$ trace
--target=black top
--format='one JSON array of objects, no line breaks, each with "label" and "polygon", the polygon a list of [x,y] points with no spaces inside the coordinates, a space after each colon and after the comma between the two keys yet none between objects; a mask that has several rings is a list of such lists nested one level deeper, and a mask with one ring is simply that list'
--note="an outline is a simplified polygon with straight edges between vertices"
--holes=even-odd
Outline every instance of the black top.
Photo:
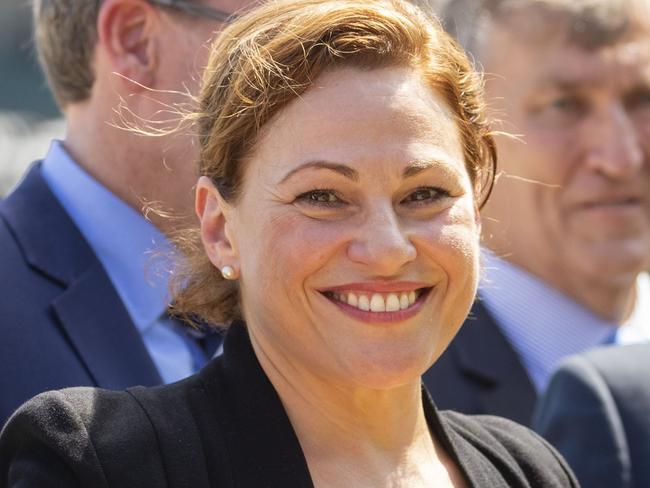
[{"label": "black top", "polygon": [[[200,373],[175,384],[150,388],[138,387],[119,392],[88,388],[75,388],[41,394],[26,404],[13,416],[0,436],[0,488],[8,487],[109,487],[276,488],[313,487],[307,464],[294,431],[278,396],[256,358],[245,328],[242,323],[233,325],[227,335],[223,355],[206,366]],[[425,413],[431,429],[464,474],[470,486],[491,488],[544,487],[578,487],[564,461],[546,442],[524,427],[496,417],[471,417],[451,412],[438,413],[429,396],[424,394]]]}]

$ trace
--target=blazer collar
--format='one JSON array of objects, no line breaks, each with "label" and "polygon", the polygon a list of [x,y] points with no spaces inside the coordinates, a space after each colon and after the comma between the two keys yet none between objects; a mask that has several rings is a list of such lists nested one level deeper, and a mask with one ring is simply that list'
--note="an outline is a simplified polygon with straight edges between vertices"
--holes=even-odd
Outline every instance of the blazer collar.
[{"label": "blazer collar", "polygon": [[0,213],[9,226],[29,265],[62,288],[61,294],[50,304],[66,336],[97,385],[104,388],[120,389],[137,384],[152,385],[161,383],[160,376],[148,354],[143,343],[104,269],[81,234],[50,190],[40,172],[40,164],[36,164],[13,193],[0,205]]},{"label": "blazer collar", "polygon": [[[210,486],[229,488],[243,488],[269,486],[278,486],[296,488],[314,488],[308,466],[297,437],[280,399],[257,359],[243,322],[235,322],[226,333],[224,355],[211,363],[199,373],[199,379],[208,395],[209,408],[196,408],[194,412],[202,442]],[[423,402],[425,417],[437,440],[452,458],[471,486],[482,486],[501,477],[496,467],[476,454],[476,447],[470,444],[445,418],[441,417],[427,391],[423,386]]]},{"label": "blazer collar", "polygon": [[[236,321],[229,329],[225,339],[223,356],[212,362],[199,374],[217,410],[209,414],[213,422],[217,420],[230,464],[224,467],[220,443],[209,436],[203,437],[208,468],[216,471],[210,475],[210,480],[230,478],[229,486],[238,487],[269,486],[269,479],[274,485],[296,488],[314,488],[307,464],[296,435],[277,393],[257,360],[244,323]],[[226,476],[225,469],[231,474]],[[203,428],[203,432],[212,430]]]}]

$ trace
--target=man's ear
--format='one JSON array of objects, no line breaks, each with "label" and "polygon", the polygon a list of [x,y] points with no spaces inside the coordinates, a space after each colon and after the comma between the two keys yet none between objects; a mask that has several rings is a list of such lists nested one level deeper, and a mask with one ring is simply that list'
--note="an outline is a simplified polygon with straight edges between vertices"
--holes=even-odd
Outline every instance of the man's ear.
[{"label": "man's ear", "polygon": [[157,57],[155,38],[152,34],[158,20],[158,12],[153,6],[144,0],[105,0],[101,7],[97,21],[98,47],[103,48],[112,65],[114,72],[123,77],[123,83],[128,84],[128,91],[135,92],[153,85],[155,81],[155,72]]},{"label": "man's ear", "polygon": [[229,266],[238,272],[240,265],[237,246],[231,231],[231,225],[229,221],[231,207],[224,201],[219,192],[210,179],[205,176],[201,176],[196,185],[196,191],[195,210],[200,222],[202,240],[206,253],[213,264],[220,269]]}]

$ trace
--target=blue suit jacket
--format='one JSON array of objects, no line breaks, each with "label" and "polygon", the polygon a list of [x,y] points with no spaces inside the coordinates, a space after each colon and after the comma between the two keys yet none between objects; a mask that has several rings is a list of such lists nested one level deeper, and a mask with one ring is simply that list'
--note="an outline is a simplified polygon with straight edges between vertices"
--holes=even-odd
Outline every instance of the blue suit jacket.
[{"label": "blue suit jacket", "polygon": [[88,385],[120,390],[130,386],[160,384],[162,380],[137,331],[103,267],[68,215],[51,192],[41,174],[40,165],[35,165],[12,194],[0,204],[0,332],[0,425],[4,424],[9,415],[23,402],[40,392],[72,386]]},{"label": "blue suit jacket", "polygon": [[582,486],[589,488],[638,488],[650,486],[650,343],[628,346],[603,348],[570,358],[558,369],[537,408],[534,419],[534,428],[557,447],[572,467]]},{"label": "blue suit jacket", "polygon": [[517,354],[481,302],[476,301],[469,316],[448,348],[433,366],[422,377],[438,408],[455,410],[467,414],[485,414],[501,416],[525,425],[530,425],[537,394]]}]

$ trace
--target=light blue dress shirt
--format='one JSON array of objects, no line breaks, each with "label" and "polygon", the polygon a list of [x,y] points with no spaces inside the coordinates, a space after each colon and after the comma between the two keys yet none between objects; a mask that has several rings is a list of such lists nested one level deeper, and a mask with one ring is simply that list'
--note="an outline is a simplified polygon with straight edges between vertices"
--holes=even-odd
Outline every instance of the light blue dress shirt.
[{"label": "light blue dress shirt", "polygon": [[604,320],[524,270],[496,256],[488,250],[483,250],[484,273],[479,290],[480,298],[518,354],[537,392],[543,392],[555,368],[562,359],[570,355],[580,353],[604,343],[630,343],[650,340],[650,279],[647,274],[641,274],[637,281],[637,298],[634,310],[627,322],[621,325]]},{"label": "light blue dress shirt", "polygon": [[176,381],[194,373],[200,365],[200,360],[196,355],[196,348],[183,333],[179,332],[174,322],[164,316],[169,299],[167,287],[169,275],[171,245],[164,235],[138,212],[122,201],[81,168],[67,153],[61,141],[53,141],[42,166],[43,177],[54,194],[78,228],[102,264],[142,338],[147,349],[164,382]]}]

